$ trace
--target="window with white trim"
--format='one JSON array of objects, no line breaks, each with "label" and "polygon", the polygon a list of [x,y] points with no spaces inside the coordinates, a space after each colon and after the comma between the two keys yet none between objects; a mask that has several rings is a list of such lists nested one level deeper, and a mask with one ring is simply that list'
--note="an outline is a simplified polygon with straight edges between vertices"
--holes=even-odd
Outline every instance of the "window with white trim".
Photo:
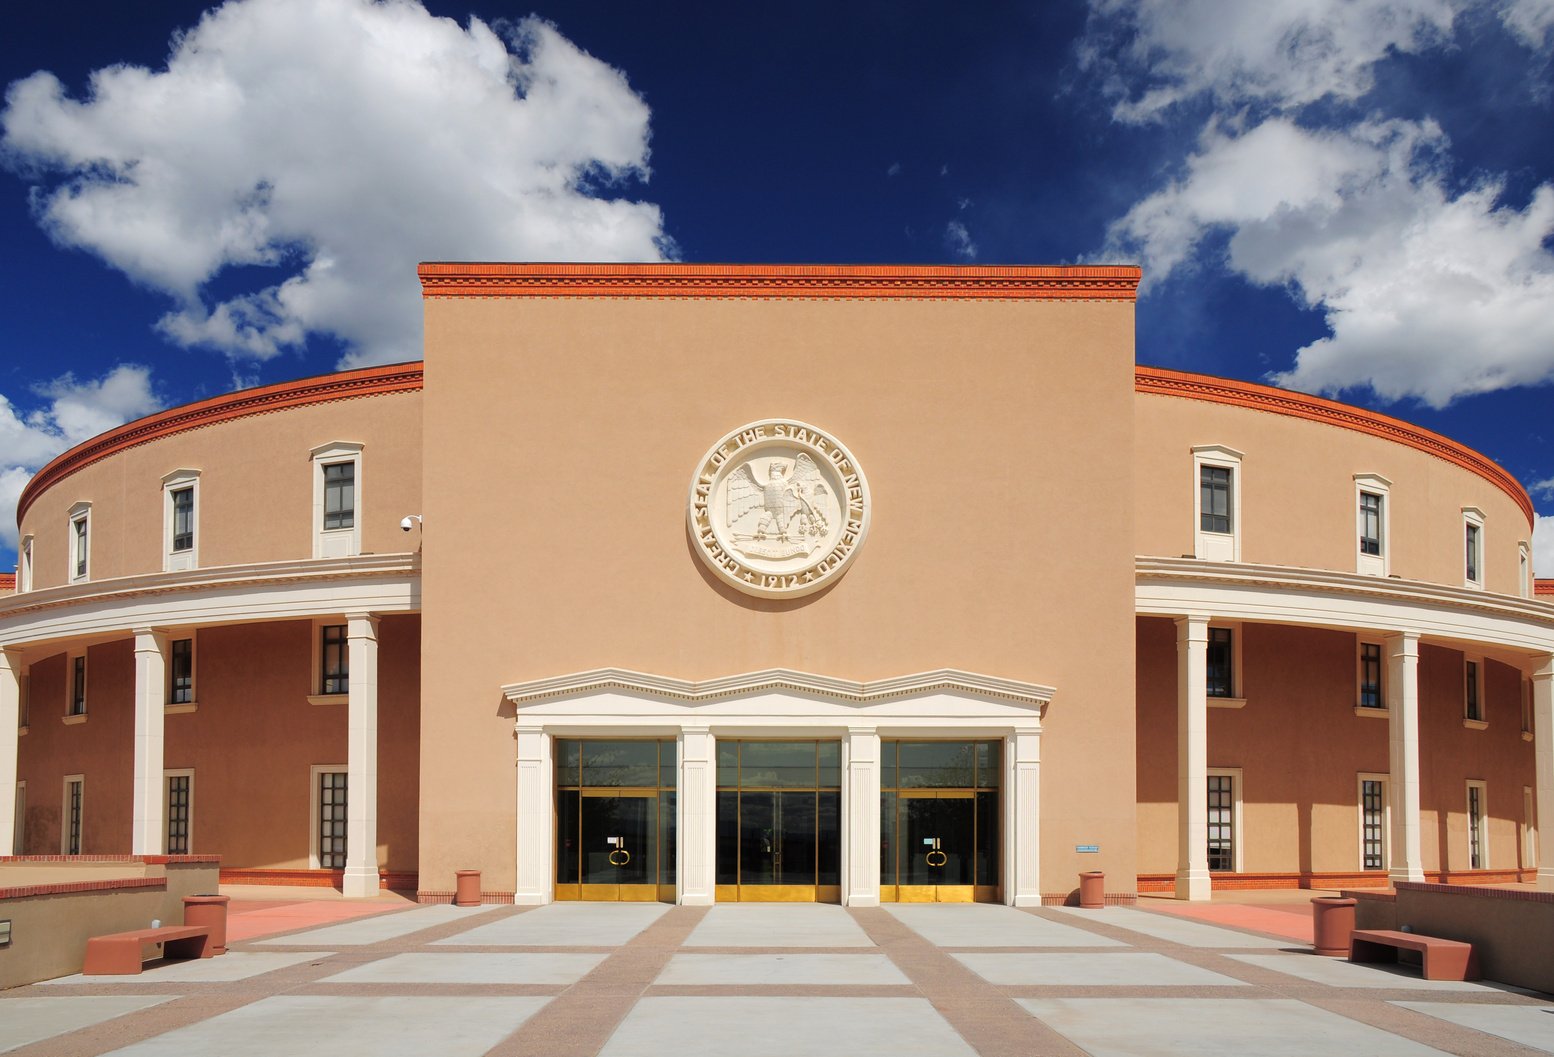
[{"label": "window with white trim", "polygon": [[312,814],[310,864],[313,869],[345,869],[347,853],[347,813],[348,781],[347,766],[337,765],[315,765],[310,768]]},{"label": "window with white trim", "polygon": [[354,556],[361,553],[362,493],[362,443],[335,441],[312,449],[314,557],[321,558]]},{"label": "window with white trim", "polygon": [[1384,692],[1384,671],[1383,652],[1381,643],[1360,641],[1358,645],[1357,707],[1363,709],[1385,711],[1387,707]]},{"label": "window with white trim", "polygon": [[1385,576],[1390,570],[1389,517],[1387,508],[1391,481],[1377,474],[1355,474],[1357,547],[1356,568],[1358,573]]},{"label": "window with white trim", "polygon": [[1520,730],[1524,740],[1532,740],[1533,724],[1533,706],[1532,683],[1531,679],[1523,677],[1520,684],[1521,694],[1521,721]]},{"label": "window with white trim", "polygon": [[1235,661],[1235,638],[1233,629],[1221,627],[1209,627],[1206,654],[1206,692],[1209,697],[1234,698],[1236,670]]},{"label": "window with white trim", "polygon": [[1388,774],[1362,773],[1358,776],[1360,861],[1362,870],[1384,870],[1388,868],[1389,811],[1388,806]]},{"label": "window with white trim", "polygon": [[1206,779],[1207,805],[1207,853],[1209,870],[1215,872],[1237,872],[1241,870],[1241,768],[1208,768]]},{"label": "window with white trim", "polygon": [[1531,572],[1531,560],[1530,543],[1523,541],[1518,543],[1519,563],[1519,594],[1523,597],[1532,597],[1533,591],[1533,580]]},{"label": "window with white trim", "polygon": [[1241,468],[1244,454],[1223,445],[1200,445],[1193,448],[1195,557],[1215,561],[1240,561]]},{"label": "window with white trim", "polygon": [[85,652],[68,654],[66,715],[67,719],[86,716],[88,679],[87,656]]},{"label": "window with white trim", "polygon": [[195,662],[194,637],[171,639],[168,644],[168,670],[167,681],[168,705],[193,705],[195,701]]},{"label": "window with white trim", "polygon": [[1481,658],[1465,656],[1463,670],[1463,694],[1464,708],[1463,712],[1464,724],[1481,730],[1487,725],[1484,696],[1484,664]]},{"label": "window with white trim", "polygon": [[19,856],[25,854],[26,844],[25,836],[27,785],[26,780],[16,781],[15,808],[13,822],[13,843],[11,854]]},{"label": "window with white trim", "polygon": [[74,505],[69,512],[69,581],[76,582],[87,580],[90,576],[90,516],[91,504],[83,502]]},{"label": "window with white trim", "polygon": [[31,534],[23,537],[20,542],[18,567],[17,586],[18,593],[31,591],[33,587],[34,549],[34,538]]},{"label": "window with white trim", "polygon": [[1466,507],[1462,509],[1463,519],[1464,559],[1464,584],[1469,587],[1484,588],[1484,529],[1485,521],[1483,513],[1476,508]]},{"label": "window with white trim", "polygon": [[63,784],[63,799],[61,816],[61,855],[81,855],[82,843],[84,793],[84,774],[66,775]]},{"label": "window with white trim", "polygon": [[30,675],[30,667],[24,665],[19,673],[19,729],[26,732],[30,727],[31,698]]},{"label": "window with white trim", "polygon": [[165,854],[172,855],[192,854],[193,782],[193,769],[171,769],[164,772],[166,786],[165,809]]},{"label": "window with white trim", "polygon": [[1487,784],[1483,781],[1468,781],[1466,785],[1467,801],[1467,823],[1468,863],[1470,869],[1481,870],[1489,868],[1487,817]]},{"label": "window with white trim", "polygon": [[178,469],[162,477],[164,518],[164,571],[179,571],[197,568],[199,564],[198,553],[198,522],[200,471],[195,469]]}]

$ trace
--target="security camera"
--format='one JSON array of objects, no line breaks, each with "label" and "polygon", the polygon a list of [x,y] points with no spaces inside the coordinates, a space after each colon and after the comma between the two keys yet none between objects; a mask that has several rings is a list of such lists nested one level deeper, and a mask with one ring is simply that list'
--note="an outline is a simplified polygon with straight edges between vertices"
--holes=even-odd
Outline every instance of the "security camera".
[{"label": "security camera", "polygon": [[407,532],[411,531],[414,523],[421,523],[423,519],[418,515],[407,515],[400,520],[400,527],[402,531]]}]

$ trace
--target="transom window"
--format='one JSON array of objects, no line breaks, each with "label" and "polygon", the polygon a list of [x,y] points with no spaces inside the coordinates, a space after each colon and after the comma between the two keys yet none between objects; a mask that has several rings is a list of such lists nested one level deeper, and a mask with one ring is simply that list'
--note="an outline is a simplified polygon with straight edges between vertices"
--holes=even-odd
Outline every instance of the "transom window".
[{"label": "transom window", "polygon": [[1233,527],[1232,508],[1233,470],[1227,467],[1202,465],[1200,469],[1200,508],[1201,530],[1211,532],[1230,533]]},{"label": "transom window", "polygon": [[320,693],[326,695],[346,694],[348,690],[349,672],[347,633],[347,625],[326,625],[321,628],[320,671],[321,680]]}]

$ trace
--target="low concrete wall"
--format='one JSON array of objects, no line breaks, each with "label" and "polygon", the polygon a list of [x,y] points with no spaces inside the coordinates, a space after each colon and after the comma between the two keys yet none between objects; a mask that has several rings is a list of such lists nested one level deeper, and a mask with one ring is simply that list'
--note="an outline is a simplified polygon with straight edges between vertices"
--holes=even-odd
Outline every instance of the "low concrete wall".
[{"label": "low concrete wall", "polygon": [[[11,945],[0,949],[0,989],[76,973],[82,966],[86,941],[93,936],[147,927],[153,919],[171,925],[183,923],[183,898],[187,895],[217,893],[219,858],[212,856],[146,856],[111,860],[101,857],[85,863],[69,877],[69,863],[52,856],[46,863],[11,857],[0,863],[0,920],[11,920]],[[40,882],[35,879],[42,871],[43,866],[54,880]]]}]

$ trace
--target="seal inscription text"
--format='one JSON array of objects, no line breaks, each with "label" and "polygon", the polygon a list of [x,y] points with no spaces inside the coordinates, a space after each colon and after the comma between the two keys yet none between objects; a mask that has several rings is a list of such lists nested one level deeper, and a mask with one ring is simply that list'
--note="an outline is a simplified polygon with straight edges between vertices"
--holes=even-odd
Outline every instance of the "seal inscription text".
[{"label": "seal inscription text", "polygon": [[867,481],[850,452],[831,435],[813,426],[788,419],[766,419],[735,430],[707,452],[693,476],[688,507],[689,527],[702,560],[721,578],[743,592],[764,597],[795,597],[820,589],[837,579],[862,543],[870,521]]}]

